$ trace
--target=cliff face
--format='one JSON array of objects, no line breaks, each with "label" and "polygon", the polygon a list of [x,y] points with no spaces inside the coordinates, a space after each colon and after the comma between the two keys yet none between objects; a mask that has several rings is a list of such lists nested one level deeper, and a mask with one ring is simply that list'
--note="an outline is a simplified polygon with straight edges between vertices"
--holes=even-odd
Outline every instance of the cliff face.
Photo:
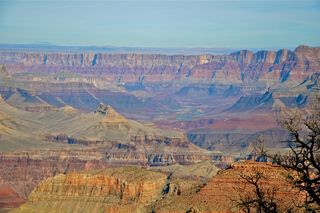
[{"label": "cliff face", "polygon": [[1,97],[0,99],[0,137],[1,141],[0,152],[0,185],[4,184],[8,185],[22,197],[26,198],[36,185],[41,181],[58,174],[64,174],[75,171],[126,165],[158,166],[176,163],[187,164],[211,159],[214,153],[202,150],[189,142],[181,132],[157,129],[146,126],[138,122],[126,119],[109,106],[100,105],[94,113],[82,113],[69,106],[53,111],[39,113],[22,111],[7,104]]},{"label": "cliff face", "polygon": [[35,188],[34,192],[30,194],[29,201],[34,202],[44,200],[63,200],[67,197],[73,199],[84,196],[94,198],[102,198],[111,195],[117,196],[121,203],[125,204],[133,201],[144,204],[154,202],[161,194],[167,180],[167,176],[165,174],[154,172],[148,172],[144,170],[132,167],[126,167],[122,168],[115,168],[99,172],[71,173],[64,175],[59,175],[45,181]]},{"label": "cliff face", "polygon": [[[155,208],[156,212],[207,212],[215,213],[220,212],[243,212],[236,206],[240,198],[254,198],[254,188],[240,177],[245,176],[254,177],[255,174],[260,173],[263,177],[260,181],[261,187],[260,189],[265,193],[270,193],[273,189],[275,192],[274,200],[277,204],[277,210],[280,212],[286,212],[289,208],[294,212],[304,212],[304,210],[297,208],[297,204],[303,202],[304,194],[295,189],[286,181],[287,173],[285,170],[270,164],[253,162],[246,161],[248,162],[235,163],[228,169],[219,171],[217,175],[207,182],[199,191],[188,196],[178,196],[162,200],[157,203]],[[271,197],[271,194],[266,195]]]},{"label": "cliff face", "polygon": [[[177,162],[182,163],[190,163],[210,159],[212,154],[203,150],[190,143],[182,132],[159,129],[147,126],[135,121],[127,119],[115,111],[111,106],[107,106],[100,104],[96,111],[91,113],[82,113],[70,107],[65,107],[58,110],[41,113],[27,112],[20,110],[9,105],[1,99],[0,102],[0,118],[1,138],[4,142],[0,147],[0,151],[6,151],[31,150],[27,152],[32,156],[42,156],[45,158],[52,156],[56,157],[60,155],[58,150],[65,150],[63,155],[67,157],[80,156],[86,158],[94,157],[92,159],[102,160],[111,164],[130,164],[157,165],[168,164]],[[48,149],[52,150],[49,156],[46,155]]]},{"label": "cliff face", "polygon": [[187,181],[180,179],[172,179],[167,174],[133,167],[126,167],[122,168],[117,168],[88,172],[72,173],[65,175],[59,175],[48,179],[39,184],[30,195],[28,203],[12,212],[28,212],[32,211],[43,212],[48,212],[52,211],[61,212],[72,212],[80,210],[87,212],[151,212],[155,203],[167,196],[177,196],[185,193],[197,184],[195,181]]},{"label": "cliff face", "polygon": [[[0,70],[0,76],[8,76],[0,83],[0,93],[8,103],[29,111],[42,111],[53,110],[48,106],[61,107],[67,104],[81,110],[92,111],[101,102],[107,103],[129,118],[152,121],[158,125],[173,128],[180,128],[184,130],[204,127],[211,124],[216,114],[226,110],[237,112],[260,110],[265,112],[267,108],[271,112],[275,105],[282,105],[288,107],[295,106],[299,107],[311,100],[311,93],[318,93],[318,80],[310,80],[316,76],[320,69],[319,48],[300,46],[294,50],[282,49],[278,51],[261,51],[255,52],[244,50],[227,55],[204,55],[192,56],[148,54],[113,54],[101,53],[31,52],[0,51],[0,63],[6,64]],[[307,84],[301,83],[308,79]],[[299,101],[299,95],[304,98]],[[231,105],[235,104],[232,110]]]},{"label": "cliff face", "polygon": [[[145,153],[141,153],[124,151],[115,151],[104,154],[94,150],[51,150],[43,151],[39,151],[30,151],[1,154],[0,157],[0,209],[4,207],[16,207],[25,202],[31,191],[40,183],[48,178],[61,174],[67,174],[65,181],[73,180],[71,184],[85,184],[90,182],[96,191],[92,192],[93,189],[88,189],[76,193],[93,193],[100,193],[102,187],[110,187],[108,192],[113,191],[117,194],[122,192],[121,198],[125,203],[133,197],[139,194],[139,202],[145,202],[145,200],[149,200],[151,195],[147,193],[141,194],[140,188],[145,187],[144,183],[136,183],[132,185],[128,185],[126,181],[134,181],[142,177],[136,175],[133,170],[124,170],[120,170],[116,173],[117,177],[106,178],[103,174],[86,179],[87,175],[85,173],[69,175],[69,173],[77,171],[91,171],[95,169],[105,169],[113,171],[112,167],[117,167],[127,165],[164,165],[176,162],[188,163],[210,158],[204,158],[204,156],[181,153],[175,155],[169,154],[160,154],[154,153],[147,157]],[[158,190],[158,185],[163,179],[157,179],[155,185],[149,184],[150,192]],[[40,190],[54,190],[54,186],[47,185]],[[74,195],[70,185],[70,188],[68,192],[70,197]],[[127,179],[121,179],[121,175],[126,175]],[[1,186],[8,186],[1,192]],[[52,193],[47,191],[43,191],[43,193]],[[46,196],[42,194],[39,199]],[[103,185],[93,186],[98,183]],[[10,189],[10,194],[6,193]],[[103,182],[99,182],[102,178]],[[187,176],[191,174],[184,174]]]},{"label": "cliff face", "polygon": [[8,185],[1,185],[0,183],[0,210],[4,208],[14,208],[18,207],[22,204],[26,202],[27,200],[22,198]]},{"label": "cliff face", "polygon": [[[269,193],[274,189],[276,192],[274,198],[278,205],[279,212],[292,208],[299,212],[295,205],[295,204],[303,201],[304,195],[297,190],[293,189],[291,185],[286,181],[287,173],[284,169],[267,163],[248,162],[244,163],[234,163],[231,168],[220,172],[220,173],[209,181],[205,187],[203,187],[197,195],[193,197],[193,201],[201,205],[206,204],[207,206],[203,209],[219,211],[232,210],[234,211],[238,208],[235,208],[236,202],[232,202],[232,200],[238,200],[245,197],[254,198],[254,187],[245,181],[241,176],[254,177],[258,173],[260,173],[262,177],[259,184],[264,193]],[[267,195],[271,197],[271,194]]]},{"label": "cliff face", "polygon": [[75,171],[107,167],[108,163],[99,160],[99,153],[87,151],[80,151],[71,153],[70,151],[56,151],[51,151],[25,152],[1,154],[0,157],[0,184],[8,185],[23,198],[26,198],[38,183],[43,180],[61,173],[63,174],[68,172]]},{"label": "cliff face", "polygon": [[215,80],[218,82],[240,82],[256,80],[284,81],[289,80],[300,81],[310,74],[320,70],[319,57],[320,59],[320,48],[314,48],[306,46],[300,46],[293,51],[282,49],[278,51],[259,51],[255,53],[250,51],[244,50],[227,55],[209,55],[191,56],[173,55],[173,56],[149,54],[118,54],[96,53],[49,53],[37,52],[33,53],[29,52],[0,52],[0,63],[5,63],[10,71],[25,70],[30,68],[34,71],[46,71],[51,72],[58,71],[62,69],[89,75],[98,74],[104,76],[108,79],[115,81],[126,82],[137,82],[141,81],[150,82],[161,82],[175,80]]},{"label": "cliff face", "polygon": [[101,123],[128,123],[128,120],[127,120],[121,115],[114,110],[110,105],[106,106],[105,105],[101,103],[95,111],[95,113],[97,113],[105,116],[101,121]]},{"label": "cliff face", "polygon": [[[132,167],[117,168],[83,172],[77,172],[64,175],[59,175],[41,182],[30,195],[27,203],[12,212],[72,212],[76,211],[97,212],[200,212],[236,212],[240,211],[236,206],[234,202],[241,196],[252,196],[254,192],[252,186],[247,184],[239,175],[253,175],[258,172],[262,173],[265,178],[260,182],[263,186],[262,190],[268,191],[275,188],[275,199],[278,205],[278,211],[292,209],[295,213],[300,211],[295,204],[303,200],[303,195],[289,185],[285,179],[286,175],[286,171],[280,168],[265,163],[245,162],[234,164],[231,168],[219,172],[205,184],[199,177],[195,179],[187,178],[185,173],[183,173],[184,178],[174,177],[181,172],[171,174]],[[174,167],[168,168],[170,172]]]}]

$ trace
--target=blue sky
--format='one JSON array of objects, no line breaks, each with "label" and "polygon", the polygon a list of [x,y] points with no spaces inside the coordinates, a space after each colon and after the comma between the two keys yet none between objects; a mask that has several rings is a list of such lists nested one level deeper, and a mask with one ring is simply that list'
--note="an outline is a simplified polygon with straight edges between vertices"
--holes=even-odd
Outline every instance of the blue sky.
[{"label": "blue sky", "polygon": [[85,46],[89,45],[104,46],[108,45],[117,46],[140,47],[216,47],[239,48],[265,48],[294,47],[300,44],[305,44],[313,46],[320,46],[320,0],[235,0],[189,1],[185,0],[165,1],[157,1],[153,0],[145,1],[68,1],[64,0],[52,1],[47,0],[39,1],[32,1],[0,0],[0,43],[4,44],[23,43],[40,43],[45,42],[62,45],[78,45]]}]

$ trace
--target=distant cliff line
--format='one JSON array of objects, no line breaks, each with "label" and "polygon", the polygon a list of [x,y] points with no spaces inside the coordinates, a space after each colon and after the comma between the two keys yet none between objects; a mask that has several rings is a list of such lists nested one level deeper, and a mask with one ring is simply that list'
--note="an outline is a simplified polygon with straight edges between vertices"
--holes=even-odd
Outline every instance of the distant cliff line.
[{"label": "distant cliff line", "polygon": [[271,51],[263,50],[255,52],[244,50],[238,51],[230,54],[220,55],[164,55],[160,54],[120,53],[103,53],[87,52],[83,53],[79,52],[72,53],[62,52],[42,52],[8,51],[0,51],[0,63],[5,64],[10,70],[17,71],[25,70],[42,71],[52,71],[66,70],[76,73],[107,76],[112,80],[122,82],[131,82],[144,81],[148,82],[161,81],[184,80],[210,80],[225,81],[239,83],[253,80],[268,79],[283,82],[289,80],[287,79],[301,81],[313,73],[320,71],[320,48],[301,45],[292,51],[287,49],[281,49],[277,51]]},{"label": "distant cliff line", "polygon": [[111,46],[70,46],[56,45],[44,43],[37,44],[0,44],[0,51],[6,50],[7,51],[15,51],[38,52],[67,52],[71,53],[78,52],[88,52],[111,53],[131,53],[154,54],[163,54],[174,55],[178,54],[189,55],[212,54],[228,54],[239,49],[234,48],[215,48],[193,47],[133,47]]}]

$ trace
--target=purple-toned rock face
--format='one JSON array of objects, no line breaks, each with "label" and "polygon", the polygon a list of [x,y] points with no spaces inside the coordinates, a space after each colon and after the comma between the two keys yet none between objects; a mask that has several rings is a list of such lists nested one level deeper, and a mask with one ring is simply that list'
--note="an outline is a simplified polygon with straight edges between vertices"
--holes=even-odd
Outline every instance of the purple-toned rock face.
[{"label": "purple-toned rock face", "polygon": [[[200,55],[188,56],[180,55],[100,53],[88,52],[44,52],[0,51],[0,63],[4,64],[1,69],[0,76],[0,93],[8,103],[24,110],[38,112],[52,111],[56,108],[68,105],[84,111],[93,111],[98,104],[102,102],[111,106],[128,118],[152,122],[161,127],[191,131],[192,139],[198,138],[196,144],[204,144],[199,139],[198,132],[205,133],[214,129],[224,129],[238,131],[236,138],[247,130],[264,131],[270,128],[277,128],[273,112],[283,107],[304,107],[312,101],[314,94],[318,93],[320,64],[320,48],[303,46],[299,46],[293,51],[285,49],[277,51],[255,51],[243,50],[226,55]],[[258,123],[260,117],[267,118],[268,122]],[[230,126],[224,119],[237,120]],[[246,131],[241,143],[251,136]],[[254,129],[242,124],[253,124]],[[217,146],[210,144],[211,149]],[[218,132],[218,136],[225,133]],[[192,131],[197,129],[201,131]]]},{"label": "purple-toned rock face", "polygon": [[138,81],[142,79],[147,82],[160,82],[176,80],[211,80],[233,82],[240,82],[254,80],[268,79],[271,81],[284,81],[289,80],[300,81],[310,74],[320,70],[319,58],[320,56],[320,48],[315,48],[304,46],[300,46],[293,51],[282,49],[278,51],[259,51],[255,53],[247,50],[238,51],[229,55],[204,55],[196,56],[143,54],[127,54],[89,53],[76,53],[12,52],[0,52],[0,63],[6,64],[10,72],[29,70],[43,72],[52,72],[64,70],[89,75],[98,75],[114,81],[120,80],[125,83]]},{"label": "purple-toned rock face", "polygon": [[[253,110],[257,108],[271,111],[274,107],[283,106],[303,106],[310,100],[308,93],[314,91],[318,87],[320,48],[303,46],[299,46],[294,51],[283,49],[276,51],[255,51],[243,50],[226,55],[205,55],[189,56],[179,55],[102,53],[86,52],[38,52],[0,51],[0,63],[4,64],[6,75],[11,75],[11,80],[2,80],[0,87],[0,93],[8,103],[29,111],[43,111],[52,110],[52,106],[61,107],[67,104],[79,109],[91,111],[101,102],[111,105],[121,113],[130,118],[146,120],[151,119],[162,126],[166,122],[170,124],[187,129],[199,126],[194,123],[206,123],[202,121],[209,114],[213,115],[230,109],[234,112]],[[194,124],[180,125],[176,121],[185,123],[190,121]],[[270,90],[269,95],[263,95]]]}]

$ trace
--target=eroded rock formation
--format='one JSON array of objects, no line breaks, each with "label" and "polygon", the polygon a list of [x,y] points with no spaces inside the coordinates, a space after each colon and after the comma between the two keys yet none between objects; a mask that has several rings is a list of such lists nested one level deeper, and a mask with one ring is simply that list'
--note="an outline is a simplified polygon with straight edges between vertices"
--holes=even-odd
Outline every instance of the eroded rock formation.
[{"label": "eroded rock formation", "polygon": [[241,175],[249,176],[253,176],[259,172],[265,177],[259,182],[261,189],[266,193],[272,193],[272,188],[276,191],[274,199],[277,204],[277,208],[280,212],[290,209],[295,212],[304,212],[304,209],[298,209],[297,204],[303,202],[304,194],[293,188],[286,180],[287,175],[287,171],[277,166],[266,163],[248,162],[235,163],[228,169],[219,171],[217,175],[207,182],[208,183],[197,192],[189,196],[177,196],[170,199],[164,199],[156,204],[156,212],[210,212],[214,213],[221,212],[241,212],[238,203],[241,195],[243,197],[247,196],[252,198],[254,198],[255,192],[253,186],[249,184],[243,179],[242,180]]},{"label": "eroded rock formation", "polygon": [[156,202],[168,196],[179,196],[194,190],[197,185],[197,181],[175,178],[171,178],[170,175],[161,172],[149,171],[144,169],[133,167],[125,167],[123,168],[117,168],[88,172],[72,173],[65,175],[59,175],[44,181],[30,194],[28,203],[13,211],[14,212],[23,212],[36,211],[43,212],[52,211],[54,206],[56,206],[55,211],[63,212],[80,210],[90,212],[151,212]]},{"label": "eroded rock formation", "polygon": [[[0,57],[0,63],[8,64],[9,70],[26,69],[56,71],[62,68],[69,70],[73,72],[88,74],[95,74],[99,73],[113,80],[119,80],[123,82],[137,82],[142,79],[148,82],[168,81],[178,79],[183,80],[188,79],[215,79],[219,81],[238,82],[256,80],[286,81],[289,77],[292,80],[302,80],[311,73],[320,70],[319,59],[320,49],[301,45],[293,51],[282,49],[278,51],[263,51],[253,52],[246,50],[239,51],[228,55],[209,55],[191,56],[175,55],[171,56],[151,54],[118,54],[96,53],[64,53],[24,52],[1,52]],[[117,72],[121,69],[121,73]]]},{"label": "eroded rock formation", "polygon": [[198,178],[185,177],[176,177],[170,173],[157,172],[135,167],[116,168],[86,172],[77,172],[64,175],[58,175],[41,182],[30,195],[27,203],[18,208],[13,212],[28,212],[32,211],[43,212],[53,211],[62,212],[84,210],[82,211],[109,212],[207,212],[237,212],[240,210],[235,203],[240,196],[245,194],[254,195],[254,189],[239,177],[240,174],[253,175],[260,171],[266,178],[262,180],[263,190],[274,188],[276,189],[276,194],[275,199],[278,205],[278,210],[291,209],[295,212],[301,211],[295,204],[303,200],[303,194],[293,189],[291,185],[285,180],[287,172],[279,167],[264,163],[248,162],[234,163],[231,168],[221,171],[206,183],[202,180]]}]

